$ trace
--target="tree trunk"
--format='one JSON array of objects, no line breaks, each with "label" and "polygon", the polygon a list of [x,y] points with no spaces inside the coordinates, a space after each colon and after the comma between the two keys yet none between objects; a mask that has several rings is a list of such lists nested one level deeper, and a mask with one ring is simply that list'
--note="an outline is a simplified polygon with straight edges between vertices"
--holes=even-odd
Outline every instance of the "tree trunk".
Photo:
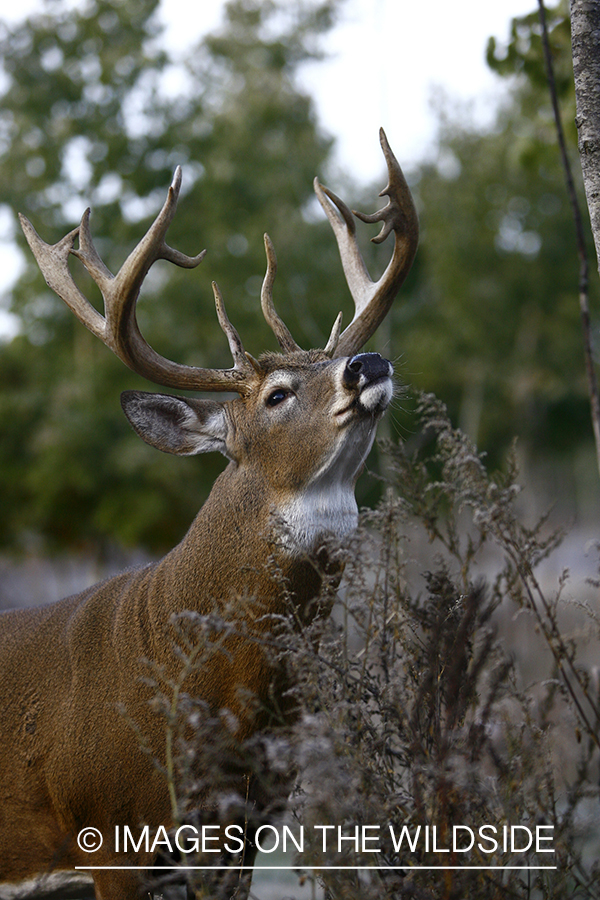
[{"label": "tree trunk", "polygon": [[578,131],[580,155],[587,201],[598,261],[600,266],[600,0],[570,0],[573,62],[577,111],[576,123]]}]

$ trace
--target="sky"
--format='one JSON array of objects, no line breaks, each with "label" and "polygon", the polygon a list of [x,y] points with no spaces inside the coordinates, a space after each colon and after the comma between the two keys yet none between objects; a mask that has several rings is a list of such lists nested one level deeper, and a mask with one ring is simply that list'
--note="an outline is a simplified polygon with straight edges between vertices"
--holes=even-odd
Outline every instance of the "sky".
[{"label": "sky", "polygon": [[[471,103],[478,122],[489,120],[498,97],[507,87],[485,67],[485,51],[488,38],[492,35],[503,41],[508,37],[511,17],[531,13],[537,7],[536,0],[461,0],[457,3],[439,0],[416,3],[408,0],[346,0],[339,25],[327,36],[327,61],[311,65],[303,74],[302,81],[315,97],[323,126],[337,139],[339,163],[360,180],[370,180],[380,173],[382,165],[377,135],[382,124],[398,159],[405,164],[422,158],[431,146],[435,133],[435,118],[431,105],[441,93]],[[189,45],[190,37],[218,25],[224,0],[204,0],[199,4],[184,0],[162,0],[162,14],[171,48],[180,50]]]},{"label": "sky", "polygon": [[[338,26],[326,38],[327,61],[304,68],[302,82],[315,97],[323,126],[337,139],[339,163],[361,180],[369,180],[381,171],[381,158],[377,137],[379,125],[383,125],[397,157],[406,164],[423,157],[432,144],[436,126],[431,102],[444,91],[450,97],[472,102],[478,120],[489,118],[496,99],[505,87],[485,66],[485,46],[490,35],[506,40],[511,17],[534,11],[537,0],[459,0],[458,4],[443,0],[428,0],[418,3],[410,0],[346,0]],[[170,49],[179,54],[219,24],[225,0],[161,0],[160,15],[166,27],[166,38]],[[0,0],[0,18],[14,20],[41,6],[41,0]]]},{"label": "sky", "polygon": [[[503,42],[508,37],[511,18],[534,11],[536,0],[461,0],[456,4],[445,0],[428,0],[418,3],[407,0],[346,0],[340,20],[325,42],[327,60],[305,66],[301,76],[303,86],[314,96],[322,126],[336,141],[336,162],[342,169],[363,182],[375,179],[384,171],[378,140],[378,127],[383,126],[397,158],[405,168],[432,152],[435,134],[434,100],[444,95],[467,104],[477,122],[489,121],[506,86],[485,67],[486,43],[491,34]],[[218,26],[225,0],[161,0],[160,15],[166,27],[165,39],[171,52],[181,54],[206,32]],[[16,277],[20,258],[11,245],[0,217],[0,293]],[[41,0],[0,0],[0,17],[13,21],[41,7]],[[10,321],[0,312],[0,335],[10,331]]]}]

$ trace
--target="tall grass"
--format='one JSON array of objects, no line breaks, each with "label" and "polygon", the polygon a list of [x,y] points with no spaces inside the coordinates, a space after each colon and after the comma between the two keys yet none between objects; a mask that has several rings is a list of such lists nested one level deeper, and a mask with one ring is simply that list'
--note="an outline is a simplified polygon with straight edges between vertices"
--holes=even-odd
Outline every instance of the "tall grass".
[{"label": "tall grass", "polygon": [[[177,821],[240,821],[250,843],[261,822],[284,822],[306,838],[302,852],[288,858],[305,877],[315,877],[326,900],[401,898],[600,898],[599,694],[597,669],[583,663],[582,642],[599,645],[598,578],[578,587],[576,600],[585,624],[578,637],[564,633],[560,618],[561,604],[573,594],[566,572],[550,592],[539,577],[540,566],[562,539],[545,520],[526,526],[519,511],[520,488],[513,456],[502,473],[490,474],[470,441],[452,426],[440,401],[423,394],[418,401],[421,437],[410,457],[402,446],[390,447],[390,484],[377,510],[363,513],[358,533],[340,550],[346,569],[334,613],[300,629],[291,596],[288,615],[270,622],[270,631],[246,629],[242,635],[288,674],[285,716],[275,703],[256,712],[269,720],[269,728],[245,744],[236,740],[238,724],[227,711],[209,710],[182,688],[192,668],[209,653],[227,653],[227,640],[241,635],[236,605],[218,617],[182,616],[175,624],[183,678],[167,685],[154,673],[157,701],[167,717],[169,756],[165,769]],[[503,620],[516,629],[530,619],[538,636],[534,662],[520,668],[498,623]],[[192,883],[197,897],[229,897],[236,891],[240,857],[231,856],[232,871]],[[328,582],[321,602],[326,609],[333,586]],[[525,849],[527,834],[543,836]],[[282,820],[283,797],[292,794]]]}]

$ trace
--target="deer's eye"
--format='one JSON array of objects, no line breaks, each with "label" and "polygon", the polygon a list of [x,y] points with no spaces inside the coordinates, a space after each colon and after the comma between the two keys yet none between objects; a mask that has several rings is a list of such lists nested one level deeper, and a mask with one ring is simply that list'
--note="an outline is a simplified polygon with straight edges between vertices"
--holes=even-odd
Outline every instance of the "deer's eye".
[{"label": "deer's eye", "polygon": [[276,389],[267,398],[266,402],[269,407],[273,407],[279,404],[289,396],[290,391],[283,389]]}]

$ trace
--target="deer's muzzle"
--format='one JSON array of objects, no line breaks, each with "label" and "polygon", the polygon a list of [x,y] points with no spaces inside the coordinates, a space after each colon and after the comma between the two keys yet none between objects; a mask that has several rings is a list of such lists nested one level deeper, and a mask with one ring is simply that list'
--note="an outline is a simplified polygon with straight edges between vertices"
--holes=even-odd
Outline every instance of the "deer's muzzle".
[{"label": "deer's muzzle", "polygon": [[393,372],[393,368],[390,362],[382,357],[379,353],[371,352],[358,354],[349,359],[343,374],[343,379],[346,386],[362,388],[367,385],[392,376]]}]

